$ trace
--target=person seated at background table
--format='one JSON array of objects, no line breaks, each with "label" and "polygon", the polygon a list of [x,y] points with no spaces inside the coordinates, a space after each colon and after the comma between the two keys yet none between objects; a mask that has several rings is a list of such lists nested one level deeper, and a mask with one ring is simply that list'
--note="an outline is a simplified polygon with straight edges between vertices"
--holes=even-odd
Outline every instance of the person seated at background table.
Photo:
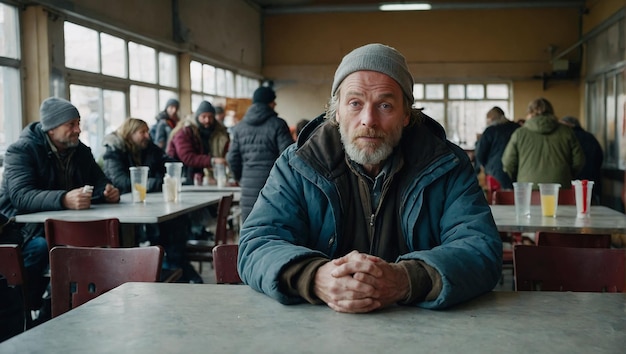
[{"label": "person seated at background table", "polygon": [[[0,190],[0,213],[8,217],[34,212],[69,209],[77,210],[90,208],[92,203],[118,203],[120,199],[119,190],[113,186],[94,159],[90,149],[79,140],[80,128],[80,113],[68,100],[52,97],[44,100],[40,108],[40,121],[31,123],[22,131],[17,141],[9,146],[5,155],[5,168]],[[27,276],[32,287],[29,291],[31,304],[40,304],[49,279],[43,277],[48,267],[48,249],[45,238],[44,227],[42,223],[29,223],[22,226],[23,241],[21,245]],[[45,320],[50,314],[48,306],[44,306],[40,314],[40,320]],[[86,185],[93,186],[93,190],[84,190]]]},{"label": "person seated at background table", "polygon": [[[119,189],[123,193],[131,193],[131,185],[129,168],[133,166],[149,166],[147,192],[156,192],[161,191],[166,173],[165,162],[176,162],[177,160],[167,155],[164,151],[151,141],[148,126],[145,121],[134,118],[127,118],[117,130],[104,137],[103,143],[106,149],[103,156],[104,172]],[[182,268],[183,274],[180,281],[196,283],[203,283],[202,279],[184,255],[185,244],[191,232],[188,216],[184,215],[157,225],[152,224],[140,225],[138,232],[140,242],[145,241],[163,246],[165,251],[164,264],[164,269]]]},{"label": "person seated at background table", "polygon": [[215,119],[215,108],[207,101],[202,101],[196,110],[195,115],[179,122],[170,135],[166,151],[168,155],[184,163],[183,174],[186,180],[185,184],[193,184],[194,176],[195,173],[204,173],[205,168],[211,169],[212,163],[226,163],[225,157],[227,152],[229,141],[229,137],[225,127]]},{"label": "person seated at background table", "polygon": [[156,118],[156,123],[150,128],[150,135],[154,143],[162,149],[165,149],[170,134],[180,120],[178,113],[180,105],[178,100],[171,98],[166,103],[165,109],[157,114]]},{"label": "person seated at background table", "polygon": [[[520,125],[507,119],[502,109],[496,106],[489,110],[486,117],[487,121],[487,126],[477,143],[475,157],[478,164],[484,167],[488,185],[490,185],[489,190],[506,189],[513,189],[511,178],[503,171],[501,158],[504,150],[513,132],[520,127]],[[495,183],[493,183],[492,179],[495,179]]]},{"label": "person seated at background table", "polygon": [[253,95],[253,103],[248,109],[241,122],[231,129],[232,139],[227,156],[228,163],[234,178],[241,187],[241,194],[240,201],[242,220],[246,218],[255,202],[261,189],[265,183],[274,163],[283,150],[294,142],[286,122],[280,118],[274,109],[276,105],[275,99],[276,95],[273,88],[263,86],[256,89]]},{"label": "person seated at background table", "polygon": [[444,129],[434,120],[413,108],[413,79],[402,54],[390,47],[380,44],[369,44],[354,50],[345,56],[336,70],[327,111],[306,126],[296,143],[286,149],[277,161],[254,207],[243,225],[239,247],[238,270],[243,282],[287,305],[307,301],[314,304],[326,303],[333,310],[341,312],[368,312],[398,303],[436,309],[448,307],[492,290],[501,277],[502,244],[489,207],[475,176],[467,154],[459,147],[446,140]]},{"label": "person seated at background table", "polygon": [[559,183],[563,189],[571,189],[571,182],[583,167],[585,163],[585,156],[576,136],[571,128],[558,122],[553,107],[549,101],[544,98],[537,98],[529,103],[527,120],[524,125],[513,133],[502,155],[503,170],[510,176],[513,181],[534,183],[533,188],[538,188],[538,183]]}]

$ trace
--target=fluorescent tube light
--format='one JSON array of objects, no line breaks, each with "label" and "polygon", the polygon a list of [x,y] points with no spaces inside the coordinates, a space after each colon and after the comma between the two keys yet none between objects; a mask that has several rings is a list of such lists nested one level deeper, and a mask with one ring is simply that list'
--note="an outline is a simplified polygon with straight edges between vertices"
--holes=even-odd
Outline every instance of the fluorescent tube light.
[{"label": "fluorescent tube light", "polygon": [[390,3],[388,4],[381,4],[378,8],[382,11],[409,11],[430,10],[432,6],[428,3]]}]

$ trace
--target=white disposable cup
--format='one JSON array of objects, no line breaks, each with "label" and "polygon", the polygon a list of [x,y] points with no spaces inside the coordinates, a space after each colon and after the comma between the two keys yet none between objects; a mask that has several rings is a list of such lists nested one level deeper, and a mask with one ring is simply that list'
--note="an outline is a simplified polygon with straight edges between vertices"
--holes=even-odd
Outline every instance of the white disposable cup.
[{"label": "white disposable cup", "polygon": [[146,195],[147,191],[147,181],[148,177],[149,167],[145,166],[139,166],[135,167],[129,167],[131,185],[132,199],[133,203],[145,202]]},{"label": "white disposable cup", "polygon": [[590,210],[592,195],[593,186],[594,182],[585,180],[575,180],[571,182],[575,192],[576,205],[577,213],[577,218],[584,218],[590,216]]},{"label": "white disposable cup", "polygon": [[530,213],[531,195],[533,182],[513,182],[514,192],[514,199],[516,214],[519,217],[529,217]]},{"label": "white disposable cup", "polygon": [[177,179],[167,176],[164,178],[164,182],[162,186],[163,197],[165,202],[177,202],[180,195],[178,190]]},{"label": "white disposable cup", "polygon": [[176,181],[178,192],[182,191],[182,173],[183,163],[181,162],[166,162],[165,165],[167,175],[171,178],[175,179]]},{"label": "white disposable cup", "polygon": [[556,217],[558,204],[559,190],[561,185],[557,183],[539,183],[541,202],[542,215],[549,217]]}]

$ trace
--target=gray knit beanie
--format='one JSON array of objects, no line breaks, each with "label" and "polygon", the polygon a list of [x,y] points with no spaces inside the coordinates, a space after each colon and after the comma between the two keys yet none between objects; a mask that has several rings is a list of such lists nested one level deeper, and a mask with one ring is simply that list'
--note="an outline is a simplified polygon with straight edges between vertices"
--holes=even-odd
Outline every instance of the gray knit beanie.
[{"label": "gray knit beanie", "polygon": [[391,77],[399,84],[406,98],[412,103],[414,102],[413,89],[414,81],[410,73],[404,56],[394,48],[381,44],[376,43],[366,45],[355,49],[346,55],[342,60],[335,73],[334,80],[332,86],[331,95],[335,95],[338,88],[342,81],[349,75],[357,71],[374,71],[382,73]]},{"label": "gray knit beanie", "polygon": [[195,113],[195,118],[197,118],[203,113],[211,113],[215,114],[215,109],[211,103],[207,101],[202,101],[199,105]]},{"label": "gray knit beanie", "polygon": [[57,127],[69,121],[81,117],[76,107],[66,100],[61,98],[51,97],[43,101],[40,108],[40,118],[41,126],[43,131],[48,131]]}]

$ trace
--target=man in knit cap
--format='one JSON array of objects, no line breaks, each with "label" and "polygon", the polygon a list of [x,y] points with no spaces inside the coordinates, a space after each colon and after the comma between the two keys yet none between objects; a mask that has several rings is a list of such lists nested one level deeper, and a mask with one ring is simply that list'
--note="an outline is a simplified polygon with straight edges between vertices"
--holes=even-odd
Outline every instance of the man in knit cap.
[{"label": "man in knit cap", "polygon": [[253,103],[246,112],[241,122],[232,128],[232,140],[227,156],[228,163],[235,179],[242,186],[240,202],[242,214],[242,221],[246,219],[267,179],[272,166],[278,157],[293,141],[287,124],[275,111],[276,104],[275,100],[276,96],[274,90],[269,87],[262,86],[256,89],[253,95]]},{"label": "man in knit cap", "polygon": [[243,282],[285,304],[304,302],[326,305],[338,312],[360,313],[373,311],[396,303],[434,309],[446,308],[492,290],[501,277],[502,244],[490,210],[465,151],[446,140],[444,129],[434,120],[413,107],[413,80],[404,57],[396,49],[380,44],[369,44],[353,50],[344,57],[335,73],[327,111],[308,124],[300,134],[297,143],[287,148],[277,160],[264,187],[242,228],[239,246],[238,270]]},{"label": "man in knit cap", "polygon": [[[40,108],[40,121],[29,124],[21,133],[18,140],[9,146],[5,155],[5,168],[0,190],[0,213],[9,218],[19,214],[43,211],[72,209],[76,210],[89,208],[92,203],[118,203],[120,198],[119,190],[112,185],[92,156],[90,149],[79,140],[80,128],[80,115],[76,107],[64,99],[52,97],[43,101]],[[43,224],[24,224],[22,228],[23,241],[21,244],[25,267],[31,288],[28,290],[33,304],[40,303],[49,278],[42,278],[48,265],[48,253]],[[49,315],[45,310],[43,316]]]}]

